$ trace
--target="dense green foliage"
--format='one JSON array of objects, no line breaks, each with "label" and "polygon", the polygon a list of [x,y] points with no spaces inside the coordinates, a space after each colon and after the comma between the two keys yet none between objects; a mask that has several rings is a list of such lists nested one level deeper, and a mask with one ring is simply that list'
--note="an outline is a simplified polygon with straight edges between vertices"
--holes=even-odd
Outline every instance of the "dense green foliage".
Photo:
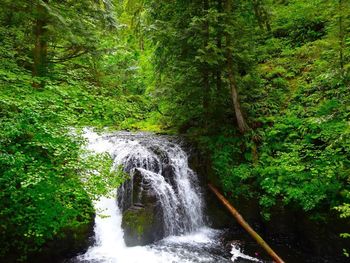
[{"label": "dense green foliage", "polygon": [[[143,80],[137,74],[137,65],[141,62],[140,55],[131,47],[127,47],[128,39],[118,32],[115,18],[117,10],[108,2],[99,3],[92,1],[41,1],[4,1],[0,8],[0,123],[2,129],[0,135],[0,262],[24,261],[43,247],[51,240],[65,240],[66,236],[91,226],[94,214],[92,200],[116,187],[122,180],[120,173],[110,172],[111,164],[107,156],[96,156],[83,150],[84,141],[79,135],[79,126],[104,126],[129,127],[138,121],[144,119],[151,106],[141,95],[144,88]],[[123,40],[118,42],[119,48],[114,50],[116,39],[106,33],[110,30],[116,30]],[[117,71],[119,76],[111,78]]]},{"label": "dense green foliage", "polygon": [[[81,139],[71,135],[72,133],[64,119],[64,114],[60,113],[58,102],[50,91],[37,94],[22,94],[14,99],[13,92],[17,91],[19,95],[22,88],[14,86],[8,88],[3,84],[1,99],[1,122],[2,131],[0,137],[0,190],[0,215],[1,251],[0,258],[9,253],[19,256],[26,256],[36,251],[47,241],[51,239],[64,238],[67,230],[77,229],[90,223],[94,214],[91,201],[101,194],[105,194],[109,188],[120,183],[121,177],[114,173],[108,172],[112,164],[103,156],[94,156],[83,158],[84,152]],[[95,174],[93,170],[98,170],[106,180],[100,181],[100,175]],[[83,186],[82,180],[86,181]]]},{"label": "dense green foliage", "polygon": [[[327,3],[319,1],[307,3],[296,1],[286,6],[275,6],[272,10],[277,19],[271,19],[272,36],[267,38],[258,49],[257,74],[257,85],[254,91],[255,96],[251,98],[242,91],[242,102],[246,97],[251,101],[245,108],[254,129],[246,136],[243,148],[244,158],[240,157],[231,161],[234,167],[229,173],[223,174],[225,190],[230,191],[237,186],[237,182],[244,183],[258,190],[257,194],[263,207],[270,207],[280,200],[284,203],[309,211],[314,209],[314,212],[324,211],[349,200],[349,141],[349,107],[348,102],[350,98],[349,85],[349,60],[339,61],[339,46],[337,45],[335,21],[329,15],[330,10],[335,14],[340,10]],[[309,28],[307,32],[298,32],[299,28]],[[236,148],[242,141],[230,143]],[[218,159],[218,164],[226,167],[225,162]],[[349,56],[344,47],[344,59]],[[294,24],[300,21],[304,23],[299,27]],[[324,8],[315,8],[319,5],[324,5]],[[293,20],[293,24],[284,23]],[[272,42],[274,50],[270,50]],[[253,190],[246,193],[252,195]],[[280,34],[284,31],[290,33]],[[338,66],[343,63],[343,68]]]},{"label": "dense green foliage", "polygon": [[47,0],[5,0],[0,7],[0,156],[0,258],[12,254],[20,260],[37,251],[49,240],[64,234],[63,229],[78,227],[91,221],[93,210],[90,201],[109,189],[92,170],[99,169],[105,177],[108,185],[117,185],[122,178],[109,172],[110,165],[104,155],[84,159],[83,141],[79,136],[79,128],[89,126],[131,130],[148,130],[171,133],[183,133],[196,140],[210,157],[214,174],[225,193],[235,197],[246,197],[258,199],[264,215],[269,218],[269,209],[278,204],[299,211],[304,211],[314,218],[320,220],[336,210],[344,217],[349,217],[350,189],[350,105],[350,2],[345,0],[247,0],[162,1],[158,0],[89,0],[69,1]]},{"label": "dense green foliage", "polygon": [[[43,120],[45,118],[56,119],[53,113],[44,116],[29,106],[17,105],[8,101],[8,104],[2,105],[2,116],[1,125],[2,129],[1,138],[1,153],[0,164],[1,170],[1,193],[0,197],[1,203],[0,215],[1,219],[1,254],[10,252],[16,254],[27,254],[41,246],[47,239],[51,239],[61,231],[63,227],[73,227],[89,222],[93,213],[90,201],[80,182],[77,177],[78,171],[82,168],[83,163],[77,162],[80,152],[78,143],[63,134],[67,133],[63,127],[56,125],[51,125]],[[9,112],[6,107],[14,109]]]},{"label": "dense green foliage", "polygon": [[[232,8],[228,9],[228,1],[174,1],[170,4],[159,1],[151,1],[151,13],[156,29],[153,36],[157,42],[155,53],[157,80],[154,92],[159,102],[163,125],[185,132],[202,142],[204,148],[211,151],[213,167],[224,190],[234,196],[245,196],[258,198],[262,208],[269,208],[280,202],[287,206],[306,211],[315,218],[327,214],[332,208],[349,202],[350,141],[349,132],[350,73],[349,44],[350,32],[349,3],[345,1],[232,1]],[[242,133],[236,118],[237,111],[231,99],[231,84],[228,48],[232,55],[234,76],[242,111],[249,128]],[[227,34],[231,37],[230,43]]]}]

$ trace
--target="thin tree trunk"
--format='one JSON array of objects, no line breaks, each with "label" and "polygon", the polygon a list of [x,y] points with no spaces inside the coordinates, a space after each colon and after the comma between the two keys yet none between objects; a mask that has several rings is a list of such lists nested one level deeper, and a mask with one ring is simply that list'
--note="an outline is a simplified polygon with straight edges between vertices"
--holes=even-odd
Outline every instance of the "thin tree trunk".
[{"label": "thin tree trunk", "polygon": [[338,4],[339,8],[338,11],[339,9],[339,58],[340,70],[343,75],[344,67],[344,55],[343,53],[345,45],[344,40],[344,34],[343,15],[343,0],[339,0]]},{"label": "thin tree trunk", "polygon": [[[217,127],[218,127],[222,124],[224,115],[223,94],[222,69],[223,71],[224,66],[222,62],[220,62],[216,67],[216,68],[213,73],[213,78],[215,82],[216,89],[212,91],[215,92],[215,96],[213,96],[213,100],[215,104],[214,106],[215,106],[213,113],[214,113],[214,119]],[[215,37],[216,41],[216,45],[217,49],[221,51],[222,49],[222,45],[223,29],[222,31],[223,22],[222,15],[223,11],[222,0],[217,0],[217,4],[216,6],[218,14],[219,14],[217,23],[216,24],[217,28],[216,29],[216,33]]]},{"label": "thin tree trunk", "polygon": [[[220,95],[222,88],[222,84],[221,75],[222,75],[220,67],[217,67],[216,74],[216,85],[217,93]],[[222,48],[222,31],[220,27],[222,23],[220,16],[218,20],[219,27],[217,35],[217,47],[220,51]],[[221,13],[222,13],[222,0],[218,0],[217,3],[218,12]]]},{"label": "thin tree trunk", "polygon": [[208,185],[211,191],[216,195],[219,200],[229,211],[235,218],[240,225],[249,233],[249,235],[253,237],[256,241],[271,257],[275,262],[280,263],[285,263],[263,239],[258,233],[256,233],[244,219],[241,215],[229,202],[215,187],[210,184]]},{"label": "thin tree trunk", "polygon": [[[203,105],[205,117],[205,125],[208,126],[209,113],[210,99],[210,94],[209,73],[209,68],[207,62],[204,62],[203,69],[202,68],[203,89],[204,93],[203,94]],[[203,25],[204,33],[204,41],[203,45],[205,51],[209,41],[209,26],[208,17],[206,17],[205,21]],[[208,0],[203,0],[203,7],[204,15],[207,16],[208,12],[209,8],[209,4]]]},{"label": "thin tree trunk", "polygon": [[[226,31],[225,35],[226,41],[226,57],[228,76],[230,89],[231,91],[231,96],[233,104],[235,114],[239,131],[243,134],[248,130],[249,130],[249,126],[248,126],[242,113],[238,94],[236,81],[235,79],[233,67],[233,60],[230,47],[231,47],[231,38],[230,34]],[[226,0],[225,5],[225,10],[227,23],[225,24],[228,25],[229,23],[229,18],[231,14],[231,8],[232,10],[231,2],[230,0]]]},{"label": "thin tree trunk", "polygon": [[259,7],[259,0],[253,0],[253,7],[254,13],[258,23],[259,28],[262,30],[264,29],[264,28],[263,24],[264,25],[262,17],[260,8]]},{"label": "thin tree trunk", "polygon": [[139,42],[140,50],[142,53],[144,50],[144,39],[142,31],[140,34],[140,38]]},{"label": "thin tree trunk", "polygon": [[[35,40],[33,51],[33,60],[32,77],[44,77],[47,72],[47,50],[48,46],[46,33],[47,31],[46,27],[47,25],[47,14],[45,8],[41,5],[37,3],[37,18],[35,22],[34,28],[34,32]],[[37,88],[41,88],[45,85],[43,82],[39,83],[35,82],[34,81],[33,86]]]},{"label": "thin tree trunk", "polygon": [[259,28],[262,30],[264,30],[264,25],[266,28],[267,32],[271,32],[271,27],[270,22],[269,15],[265,8],[264,4],[265,3],[260,0],[253,0],[253,7],[254,13],[258,23]]}]

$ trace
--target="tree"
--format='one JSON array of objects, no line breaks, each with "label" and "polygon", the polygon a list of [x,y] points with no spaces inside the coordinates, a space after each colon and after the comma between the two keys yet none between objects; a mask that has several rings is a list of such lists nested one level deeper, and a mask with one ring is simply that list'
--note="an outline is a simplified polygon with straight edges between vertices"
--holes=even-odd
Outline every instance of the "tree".
[{"label": "tree", "polygon": [[232,56],[231,35],[230,36],[231,29],[230,24],[230,19],[232,11],[232,5],[231,0],[226,0],[225,3],[226,27],[227,26],[225,35],[226,43],[226,54],[227,68],[229,84],[231,92],[232,99],[234,110],[239,131],[244,134],[249,128],[243,115],[241,108],[237,87],[237,83],[235,78],[234,65]]},{"label": "tree", "polygon": [[[101,36],[101,30],[104,28],[112,28],[115,24],[112,1],[95,1],[91,0],[73,1],[41,0],[36,0],[31,3],[25,0],[11,1],[6,0],[2,8],[2,25],[10,28],[19,26],[21,33],[27,35],[27,43],[23,43],[27,50],[23,50],[29,59],[21,65],[26,67],[31,63],[31,69],[34,80],[33,86],[39,88],[44,86],[45,79],[56,64],[61,64],[78,57],[93,51],[97,49],[100,44]],[[12,10],[16,10],[19,14],[15,19],[9,18]]]}]

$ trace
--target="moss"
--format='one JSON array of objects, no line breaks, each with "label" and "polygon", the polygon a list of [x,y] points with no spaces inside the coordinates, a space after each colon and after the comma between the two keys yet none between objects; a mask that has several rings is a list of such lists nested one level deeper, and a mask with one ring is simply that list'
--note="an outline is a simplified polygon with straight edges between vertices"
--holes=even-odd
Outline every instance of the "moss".
[{"label": "moss", "polygon": [[154,217],[152,212],[146,209],[142,208],[138,209],[134,209],[128,210],[124,213],[123,218],[123,227],[128,229],[130,233],[136,234],[139,241],[142,239],[145,233],[152,225],[154,221]]}]

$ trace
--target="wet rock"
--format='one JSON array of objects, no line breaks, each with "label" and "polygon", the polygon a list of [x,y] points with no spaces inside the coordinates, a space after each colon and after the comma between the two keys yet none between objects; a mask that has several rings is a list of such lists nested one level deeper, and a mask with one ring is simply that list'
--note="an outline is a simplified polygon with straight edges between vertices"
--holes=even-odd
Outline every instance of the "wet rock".
[{"label": "wet rock", "polygon": [[122,226],[124,230],[124,239],[127,246],[147,245],[162,238],[163,236],[163,231],[159,221],[156,216],[157,214],[154,207],[150,207],[132,206],[127,210],[123,213]]},{"label": "wet rock", "polygon": [[135,207],[144,208],[144,205],[140,203],[135,203],[134,205]]},{"label": "wet rock", "polygon": [[128,194],[131,192],[132,199],[127,208],[124,201],[123,217],[122,220],[122,227],[124,231],[124,239],[127,246],[145,245],[161,239],[164,237],[164,231],[163,213],[156,194],[151,186],[143,177],[140,171],[136,170],[135,171],[129,187]]},{"label": "wet rock", "polygon": [[175,185],[174,171],[174,167],[171,165],[164,165],[162,172],[162,175],[169,184],[174,185]]},{"label": "wet rock", "polygon": [[135,206],[135,204],[146,206],[150,206],[155,207],[157,204],[157,195],[154,191],[154,190],[151,186],[151,185],[148,181],[144,179],[140,171],[136,170],[133,179],[133,194],[132,192],[133,200],[133,206]]}]

